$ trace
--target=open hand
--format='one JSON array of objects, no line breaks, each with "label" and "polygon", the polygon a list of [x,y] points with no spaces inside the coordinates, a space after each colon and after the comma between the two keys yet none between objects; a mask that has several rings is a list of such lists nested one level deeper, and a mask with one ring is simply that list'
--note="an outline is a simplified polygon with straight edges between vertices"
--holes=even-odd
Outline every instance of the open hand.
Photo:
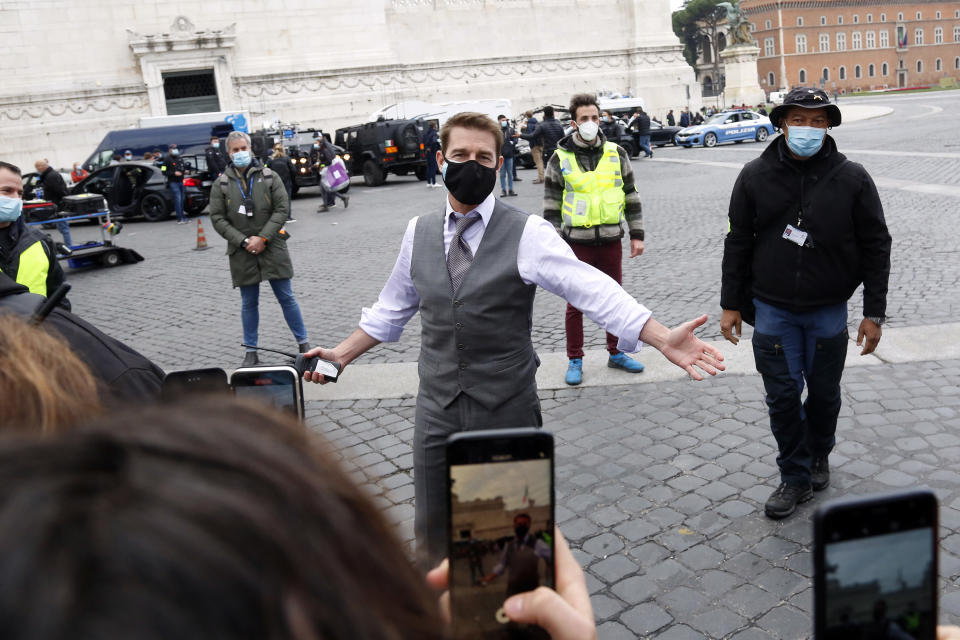
[{"label": "open hand", "polygon": [[719,371],[724,371],[726,366],[722,364],[723,356],[719,350],[705,343],[694,335],[694,330],[704,324],[708,318],[707,314],[682,324],[670,330],[660,350],[667,359],[688,372],[690,376],[696,380],[703,380],[702,376],[697,370],[698,368],[710,375],[715,375]]}]

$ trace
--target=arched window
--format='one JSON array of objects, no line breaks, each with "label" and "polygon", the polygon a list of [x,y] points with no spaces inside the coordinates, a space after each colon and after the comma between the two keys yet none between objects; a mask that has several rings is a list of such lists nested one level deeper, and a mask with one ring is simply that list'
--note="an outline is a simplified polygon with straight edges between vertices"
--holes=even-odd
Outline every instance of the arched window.
[{"label": "arched window", "polygon": [[856,79],[857,78],[858,79],[862,77],[862,70],[861,65],[857,64],[854,69],[854,74]]},{"label": "arched window", "polygon": [[889,72],[889,68],[887,63],[885,61],[883,64],[882,62],[881,70],[882,76],[886,77],[887,76]]},{"label": "arched window", "polygon": [[875,65],[871,63],[871,64],[868,65],[868,76],[870,77],[874,77],[875,75]]},{"label": "arched window", "polygon": [[768,75],[768,82],[769,86],[773,87],[776,86],[775,83],[775,75],[773,72],[769,72]]},{"label": "arched window", "polygon": [[801,26],[800,27],[804,26],[804,24],[803,17],[801,16],[797,18],[797,26]]},{"label": "arched window", "polygon": [[942,59],[938,58],[937,58],[935,62],[935,68],[937,72],[942,71]]},{"label": "arched window", "polygon": [[955,69],[960,70],[960,57],[955,57],[955,59],[954,63]]},{"label": "arched window", "polygon": [[838,25],[842,25],[843,23],[843,17],[842,15],[838,15],[837,18],[837,23]]},{"label": "arched window", "polygon": [[827,24],[827,20],[826,16],[820,16],[820,25],[825,25]]},{"label": "arched window", "polygon": [[903,21],[903,13],[899,11],[897,19],[899,21]]},{"label": "arched window", "polygon": [[922,60],[917,60],[916,69],[917,67],[917,73],[922,73],[923,67]]},{"label": "arched window", "polygon": [[805,69],[800,69],[799,72],[799,83],[802,85],[806,84],[806,73]]},{"label": "arched window", "polygon": [[886,22],[886,15],[885,13],[881,13],[880,16],[880,22]]},{"label": "arched window", "polygon": [[708,94],[712,91],[713,82],[710,76],[706,76],[704,79],[703,84],[705,92]]},{"label": "arched window", "polygon": [[942,18],[942,15],[941,11],[936,11],[936,19],[938,19],[938,20]]},{"label": "arched window", "polygon": [[718,39],[718,51],[723,51],[726,47],[726,37],[724,33],[719,33],[717,37]]},{"label": "arched window", "polygon": [[771,27],[771,22],[770,20],[766,20],[765,23],[765,29],[768,29],[768,31]]},{"label": "arched window", "polygon": [[853,17],[853,22],[854,24],[858,24],[859,22],[859,16],[856,14],[854,14]]},{"label": "arched window", "polygon": [[824,82],[829,81],[830,77],[830,75],[829,68],[825,67],[822,70],[822,72],[821,77]]},{"label": "arched window", "polygon": [[873,18],[872,14],[868,13],[867,15],[866,13],[866,21],[867,23],[871,23],[873,22]]},{"label": "arched window", "polygon": [[841,80],[845,80],[846,78],[846,70],[844,66],[840,66],[838,71],[839,79]]},{"label": "arched window", "polygon": [[922,14],[919,10],[916,14],[916,19],[919,20],[917,21],[922,20]]}]

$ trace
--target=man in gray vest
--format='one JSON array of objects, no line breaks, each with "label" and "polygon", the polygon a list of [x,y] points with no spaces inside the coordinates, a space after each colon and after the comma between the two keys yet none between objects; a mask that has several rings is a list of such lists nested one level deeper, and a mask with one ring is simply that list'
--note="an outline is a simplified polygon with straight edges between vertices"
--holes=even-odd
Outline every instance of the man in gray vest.
[{"label": "man in gray vest", "polygon": [[[306,354],[338,362],[344,366],[380,342],[398,340],[407,321],[420,310],[422,329],[414,441],[414,458],[417,553],[422,567],[434,566],[446,553],[445,443],[449,435],[461,431],[494,428],[542,426],[535,376],[539,362],[531,338],[533,300],[537,286],[566,299],[620,339],[619,349],[633,353],[645,341],[698,380],[703,378],[695,367],[711,375],[724,368],[720,352],[692,335],[707,319],[705,315],[671,330],[650,317],[651,312],[628,295],[613,279],[578,259],[548,221],[525,213],[494,198],[493,193],[501,163],[502,132],[496,122],[480,113],[460,113],[447,120],[440,133],[442,151],[436,154],[448,195],[445,209],[417,217],[409,222],[395,266],[375,306],[363,310],[359,328],[333,349],[316,348]],[[323,383],[323,375],[307,372],[304,379]]]}]

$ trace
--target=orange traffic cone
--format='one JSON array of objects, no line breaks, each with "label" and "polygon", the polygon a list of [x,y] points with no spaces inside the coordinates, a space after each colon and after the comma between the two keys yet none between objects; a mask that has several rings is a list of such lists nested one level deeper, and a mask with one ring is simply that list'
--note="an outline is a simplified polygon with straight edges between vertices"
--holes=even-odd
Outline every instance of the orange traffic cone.
[{"label": "orange traffic cone", "polygon": [[197,244],[194,250],[204,250],[209,248],[206,240],[204,231],[202,225],[201,219],[199,216],[197,219]]}]

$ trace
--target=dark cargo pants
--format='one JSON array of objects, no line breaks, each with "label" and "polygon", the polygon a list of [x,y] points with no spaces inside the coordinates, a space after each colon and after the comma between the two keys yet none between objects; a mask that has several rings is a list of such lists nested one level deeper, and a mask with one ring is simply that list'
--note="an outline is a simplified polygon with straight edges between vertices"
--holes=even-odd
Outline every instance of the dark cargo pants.
[{"label": "dark cargo pants", "polygon": [[[791,312],[755,299],[756,319],[753,344],[756,366],[763,378],[772,432],[778,444],[779,453],[777,460],[782,482],[803,486],[810,486],[810,470],[813,458],[828,455],[835,444],[835,433],[841,402],[840,384],[848,343],[846,304],[825,306],[808,312]],[[801,402],[805,381],[807,388],[807,399]]]}]

